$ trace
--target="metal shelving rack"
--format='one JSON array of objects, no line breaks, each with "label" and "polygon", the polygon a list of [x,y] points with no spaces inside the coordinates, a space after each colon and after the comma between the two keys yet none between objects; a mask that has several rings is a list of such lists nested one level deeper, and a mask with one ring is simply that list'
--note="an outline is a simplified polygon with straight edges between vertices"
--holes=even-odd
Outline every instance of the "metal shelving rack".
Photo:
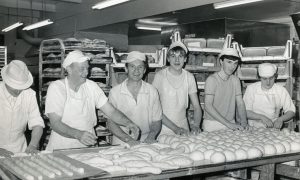
[{"label": "metal shelving rack", "polygon": [[[5,46],[0,46],[0,72],[1,70],[7,63],[7,47]],[[2,78],[0,74],[0,81],[2,81]]]}]

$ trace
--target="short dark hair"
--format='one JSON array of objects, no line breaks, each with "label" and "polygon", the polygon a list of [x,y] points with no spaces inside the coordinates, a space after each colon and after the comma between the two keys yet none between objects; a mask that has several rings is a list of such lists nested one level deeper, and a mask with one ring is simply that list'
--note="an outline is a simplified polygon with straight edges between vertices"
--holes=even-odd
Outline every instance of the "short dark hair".
[{"label": "short dark hair", "polygon": [[178,51],[186,56],[187,56],[187,55],[186,51],[181,47],[177,46],[171,49],[167,52],[167,56],[169,56],[171,51],[177,52]]}]

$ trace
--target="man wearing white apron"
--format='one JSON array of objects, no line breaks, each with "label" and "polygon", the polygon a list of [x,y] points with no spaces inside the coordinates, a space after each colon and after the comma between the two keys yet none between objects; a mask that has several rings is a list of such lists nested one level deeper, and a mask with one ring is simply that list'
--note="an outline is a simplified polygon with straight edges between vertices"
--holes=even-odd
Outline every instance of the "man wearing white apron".
[{"label": "man wearing white apron", "polygon": [[[270,128],[273,127],[279,129],[282,127],[283,123],[291,119],[295,116],[295,107],[289,94],[285,88],[275,83],[277,76],[277,66],[273,64],[267,63],[263,63],[258,66],[258,73],[261,81],[252,84],[248,86],[246,90],[243,98],[246,106],[248,119],[249,119],[249,125],[256,127],[266,127]],[[283,115],[280,116],[281,108],[283,111]]]},{"label": "man wearing white apron", "polygon": [[94,127],[97,123],[96,108],[101,110],[112,120],[118,124],[126,127],[131,130],[135,139],[139,133],[139,128],[123,114],[113,107],[108,101],[104,93],[96,83],[87,79],[89,64],[89,58],[80,51],[76,50],[69,53],[63,63],[63,66],[66,70],[68,74],[66,78],[52,82],[49,87],[47,93],[45,110],[45,114],[49,117],[52,130],[46,150],[49,150],[75,148],[85,147],[95,145],[97,138],[95,134]]},{"label": "man wearing white apron", "polygon": [[[216,131],[222,129],[237,129],[241,130],[245,128],[248,128],[245,105],[242,96],[241,87],[239,78],[233,75],[238,65],[240,58],[238,51],[232,48],[224,48],[220,54],[219,58],[221,66],[221,70],[211,75],[206,79],[205,86],[205,113],[202,127],[204,131],[209,131],[207,132]],[[235,116],[237,111],[238,118]]]},{"label": "man wearing white apron", "polygon": [[[202,116],[202,111],[200,106],[199,99],[197,93],[197,88],[194,76],[189,72],[183,69],[183,67],[187,59],[187,55],[188,51],[185,45],[181,41],[176,41],[171,44],[168,50],[167,55],[167,59],[170,64],[170,66],[156,73],[152,84],[157,88],[162,106],[163,112],[163,124],[161,134],[174,134],[185,134],[190,131],[193,133],[200,133],[200,124]],[[193,107],[194,113],[194,119],[188,122],[186,115],[186,111],[189,105],[189,98]]]},{"label": "man wearing white apron", "polygon": [[[19,60],[13,60],[7,65],[2,68],[1,73],[4,82],[0,82],[0,156],[8,156],[14,153],[24,152],[29,153],[34,153],[38,152],[39,142],[42,135],[44,126],[44,122],[41,117],[39,109],[37,104],[36,95],[34,91],[29,88],[33,82],[33,78],[27,67],[25,63]],[[31,135],[31,139],[28,146],[26,140],[24,133],[26,128],[28,124],[28,129],[32,130]]]},{"label": "man wearing white apron", "polygon": [[111,89],[109,96],[109,100],[112,104],[115,107],[122,112],[135,123],[138,125],[141,130],[141,135],[138,142],[133,139],[128,134],[128,130],[124,128],[120,129],[116,124],[110,121],[109,124],[110,129],[114,135],[113,140],[113,144],[122,144],[125,142],[130,145],[134,145],[140,142],[149,143],[153,143],[157,141],[155,140],[161,129],[162,119],[162,111],[157,90],[153,86],[142,80],[143,77],[147,69],[146,69],[148,65],[146,61],[146,56],[142,53],[137,51],[133,51],[128,54],[126,62],[126,71],[128,75],[128,79],[127,79],[120,84]]}]

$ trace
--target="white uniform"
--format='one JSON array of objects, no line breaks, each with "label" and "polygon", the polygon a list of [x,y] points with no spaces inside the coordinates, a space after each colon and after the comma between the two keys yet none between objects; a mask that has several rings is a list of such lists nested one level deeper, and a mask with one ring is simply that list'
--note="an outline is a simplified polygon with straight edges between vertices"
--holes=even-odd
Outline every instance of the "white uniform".
[{"label": "white uniform", "polygon": [[[261,86],[261,82],[257,82],[248,86],[245,93],[243,98],[245,103],[246,109],[246,110],[250,110],[254,112],[259,114],[263,114],[274,122],[279,116],[280,110],[283,109],[284,114],[288,111],[296,112],[295,111],[295,107],[289,94],[285,88],[275,83],[271,89],[267,90],[262,90]],[[257,127],[265,127],[261,122],[254,120],[249,119],[249,125]]]},{"label": "white uniform", "polygon": [[[137,102],[127,88],[127,79],[110,90],[109,96],[109,100],[112,104],[112,105],[123,113],[136,124],[138,125],[141,131],[141,141],[145,140],[148,135],[150,131],[150,125],[154,122],[162,120],[162,111],[157,90],[151,85],[143,81],[142,80],[142,85],[139,92],[137,96]],[[114,136],[113,139],[113,144],[123,144],[123,142],[118,138]],[[123,131],[128,133],[128,129],[121,127]]]},{"label": "white uniform", "polygon": [[39,106],[38,108],[36,97],[36,93],[32,89],[28,89],[24,90],[20,93],[18,97],[14,97],[10,95],[6,88],[4,83],[0,81],[0,148],[3,148],[14,153],[23,152],[26,150],[27,146],[26,139],[24,134],[27,124],[30,131],[35,126],[39,126],[44,127],[44,122],[40,115]]},{"label": "white uniform", "polygon": [[[189,94],[196,93],[197,91],[196,83],[193,75],[185,70],[183,69],[181,75],[177,76],[172,75],[167,68],[166,68],[158,72],[157,72],[153,81],[153,85],[157,88],[160,98],[164,115],[166,116],[174,123],[179,127],[184,129],[189,130],[188,121],[186,115],[186,110],[189,104]],[[168,128],[163,124],[161,134],[174,134],[174,132]],[[173,83],[177,84],[175,88]]]},{"label": "white uniform", "polygon": [[[96,113],[95,108],[100,108],[107,102],[107,98],[104,93],[101,89],[95,82],[88,80],[83,84],[82,84],[77,92],[75,92],[69,88],[67,77],[63,80],[58,80],[50,84],[47,93],[45,110],[45,114],[54,113],[62,117],[61,121],[71,127],[79,130],[91,132],[91,133],[95,134],[94,127],[96,125],[97,121]],[[46,150],[65,149],[72,148],[87,147],[76,139],[68,138],[60,135],[52,130]]]}]

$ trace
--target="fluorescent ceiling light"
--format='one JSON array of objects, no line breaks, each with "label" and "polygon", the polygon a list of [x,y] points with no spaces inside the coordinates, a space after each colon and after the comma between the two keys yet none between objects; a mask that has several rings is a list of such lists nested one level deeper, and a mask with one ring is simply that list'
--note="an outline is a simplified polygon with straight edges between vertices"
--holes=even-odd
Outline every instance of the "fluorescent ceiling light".
[{"label": "fluorescent ceiling light", "polygon": [[138,29],[147,30],[157,31],[161,31],[161,27],[157,26],[142,25],[136,24],[136,28]]},{"label": "fluorescent ceiling light", "polygon": [[103,1],[99,3],[98,3],[91,8],[93,9],[102,9],[112,6],[123,3],[128,1],[130,0],[106,0],[104,1]]},{"label": "fluorescent ceiling light", "polygon": [[220,3],[215,3],[213,4],[215,9],[225,8],[226,7],[235,6],[243,4],[251,3],[260,1],[264,1],[262,0],[227,0],[229,1],[218,2]]},{"label": "fluorescent ceiling light", "polygon": [[2,28],[2,32],[7,32],[16,28],[23,25],[23,23],[19,22],[16,23],[11,25],[3,29]]},{"label": "fluorescent ceiling light", "polygon": [[138,23],[144,24],[155,25],[165,26],[169,26],[178,25],[178,23],[173,21],[158,21],[147,19],[140,19],[139,18]]},{"label": "fluorescent ceiling light", "polygon": [[28,30],[26,31],[30,30],[44,26],[48,25],[53,23],[54,22],[49,19],[47,19],[42,21],[41,21],[27,26],[22,29],[24,30]]}]

